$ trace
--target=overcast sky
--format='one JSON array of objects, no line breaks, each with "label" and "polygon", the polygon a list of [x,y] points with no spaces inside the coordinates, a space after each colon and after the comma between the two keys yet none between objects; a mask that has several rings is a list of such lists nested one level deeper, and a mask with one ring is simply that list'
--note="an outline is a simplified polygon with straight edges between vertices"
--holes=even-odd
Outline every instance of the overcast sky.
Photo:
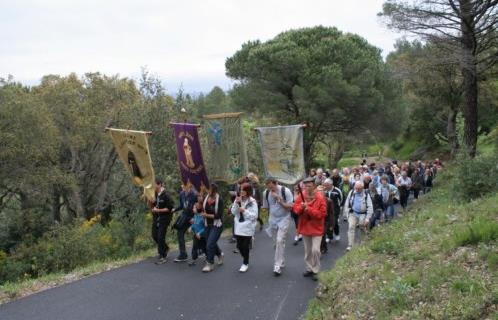
[{"label": "overcast sky", "polygon": [[168,91],[174,93],[182,83],[187,92],[209,91],[216,84],[227,90],[232,83],[225,76],[224,61],[249,40],[268,40],[285,30],[319,25],[334,26],[343,31],[355,33],[364,37],[372,44],[382,49],[384,56],[393,49],[393,43],[399,36],[387,30],[381,23],[376,15],[381,9],[383,0],[311,0],[305,1],[285,0],[176,0],[0,0],[0,78],[12,74],[17,80],[27,84],[36,84],[43,75],[94,72],[138,78],[141,66],[145,66],[163,80]]}]

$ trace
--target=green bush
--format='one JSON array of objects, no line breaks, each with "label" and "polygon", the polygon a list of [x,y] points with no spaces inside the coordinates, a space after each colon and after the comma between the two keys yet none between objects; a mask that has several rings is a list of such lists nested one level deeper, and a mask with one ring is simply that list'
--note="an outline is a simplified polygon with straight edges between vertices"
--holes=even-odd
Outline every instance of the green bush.
[{"label": "green bush", "polygon": [[461,202],[467,202],[481,197],[488,194],[498,191],[498,157],[496,154],[489,156],[484,155],[473,158],[463,155],[459,155],[456,163],[457,165],[452,168],[450,174],[453,179],[443,179],[446,180],[451,180],[450,190],[455,200]]},{"label": "green bush", "polygon": [[476,245],[480,243],[484,243],[486,244],[498,239],[498,223],[493,221],[485,220],[478,220],[470,223],[469,225],[462,228],[454,235],[455,243],[457,246]]},{"label": "green bush", "polygon": [[[88,221],[78,222],[71,225],[57,226],[33,243],[23,243],[19,245],[8,254],[0,252],[0,284],[8,281],[13,282],[28,278],[34,278],[54,272],[68,272],[74,269],[96,261],[103,261],[126,257],[135,252],[150,248],[154,245],[150,238],[150,217],[140,212],[132,212],[118,211],[107,225],[101,225],[99,216]],[[170,238],[174,234],[169,233]]]}]

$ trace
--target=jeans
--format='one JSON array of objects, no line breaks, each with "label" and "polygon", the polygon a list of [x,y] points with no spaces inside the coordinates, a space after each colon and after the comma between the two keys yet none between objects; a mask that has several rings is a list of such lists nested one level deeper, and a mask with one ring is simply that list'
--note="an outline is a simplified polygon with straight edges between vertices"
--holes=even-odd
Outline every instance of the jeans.
[{"label": "jeans", "polygon": [[153,217],[151,232],[153,238],[157,245],[158,253],[161,258],[164,258],[168,255],[169,247],[166,242],[166,235],[168,227],[171,221],[171,214],[154,214]]},{"label": "jeans", "polygon": [[199,239],[198,239],[195,234],[193,237],[193,243],[191,255],[192,256],[192,260],[196,260],[198,258],[199,252],[201,252],[205,253],[206,251],[206,242],[204,237],[202,237]]},{"label": "jeans", "polygon": [[221,235],[223,229],[222,227],[208,226],[206,228],[206,248],[207,254],[206,261],[209,263],[213,264],[214,262],[214,256],[221,256],[221,250],[218,245],[217,242],[219,239]]},{"label": "jeans", "polygon": [[243,264],[248,265],[249,263],[249,257],[250,247],[252,239],[252,236],[242,236],[236,235],[237,244],[237,248],[243,258]]},{"label": "jeans", "polygon": [[336,206],[334,212],[334,228],[333,232],[334,236],[338,236],[340,235],[339,222],[339,215],[341,211],[341,208]]},{"label": "jeans", "polygon": [[384,211],[385,219],[386,222],[393,219],[395,215],[394,205],[392,204],[388,205],[386,205],[386,207]]},{"label": "jeans", "polygon": [[182,258],[187,258],[188,256],[186,249],[185,240],[185,234],[187,231],[189,227],[189,225],[188,225],[183,228],[178,230],[177,231],[177,237],[179,248],[179,257]]}]

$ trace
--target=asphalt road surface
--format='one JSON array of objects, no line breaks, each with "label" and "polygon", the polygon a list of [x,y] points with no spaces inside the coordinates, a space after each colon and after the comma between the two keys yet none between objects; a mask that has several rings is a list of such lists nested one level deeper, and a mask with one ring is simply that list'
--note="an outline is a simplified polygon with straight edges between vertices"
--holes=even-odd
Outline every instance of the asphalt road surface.
[{"label": "asphalt road surface", "polygon": [[[175,252],[170,254],[169,261],[163,265],[155,265],[153,258],[93,276],[59,287],[41,292],[0,306],[0,320],[29,320],[33,319],[53,320],[62,319],[66,320],[101,319],[112,320],[151,319],[200,319],[204,320],[237,319],[280,319],[285,320],[298,319],[305,313],[309,299],[313,296],[317,283],[308,278],[304,278],[303,243],[293,247],[294,230],[290,229],[286,249],[286,266],[281,277],[273,276],[273,241],[264,232],[257,232],[254,249],[251,251],[249,271],[244,274],[237,272],[243,260],[240,255],[232,252],[235,246],[224,239],[220,239],[219,243],[225,254],[225,263],[210,273],[202,273],[203,262],[199,258],[198,265],[190,267],[185,263],[174,263]],[[345,251],[347,239],[347,224],[341,221],[341,242],[329,244],[329,253],[322,256],[322,269],[329,269]]]}]

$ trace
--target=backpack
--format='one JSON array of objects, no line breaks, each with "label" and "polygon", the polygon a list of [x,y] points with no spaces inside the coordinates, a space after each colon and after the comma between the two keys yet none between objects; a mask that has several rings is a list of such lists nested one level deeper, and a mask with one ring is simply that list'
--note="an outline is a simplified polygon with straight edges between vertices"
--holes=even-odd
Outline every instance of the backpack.
[{"label": "backpack", "polygon": [[[287,199],[286,196],[286,192],[287,188],[285,186],[281,186],[281,195],[285,203]],[[266,203],[268,204],[268,213],[269,211],[270,206],[269,203],[269,192],[267,188],[264,192],[265,194]]]},{"label": "backpack", "polygon": [[[355,194],[354,193],[354,189],[351,189],[349,196],[349,211],[351,212],[353,211],[352,207],[353,207],[354,198]],[[367,202],[368,193],[365,191],[363,191],[365,195],[364,202],[365,200],[365,213],[368,212],[368,200]]]}]

